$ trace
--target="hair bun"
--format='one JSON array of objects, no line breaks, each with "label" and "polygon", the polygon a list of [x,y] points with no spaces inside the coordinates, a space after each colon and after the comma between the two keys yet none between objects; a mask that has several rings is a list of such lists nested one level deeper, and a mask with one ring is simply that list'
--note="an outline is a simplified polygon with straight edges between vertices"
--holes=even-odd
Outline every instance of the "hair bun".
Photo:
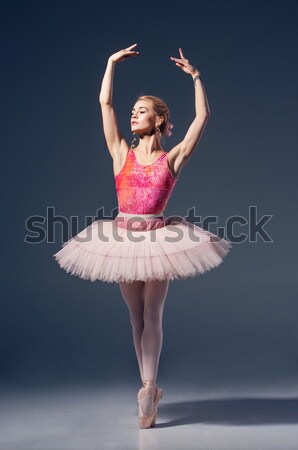
[{"label": "hair bun", "polygon": [[172,135],[171,129],[173,128],[173,124],[171,122],[167,121],[166,126],[165,124],[164,135],[168,137]]}]

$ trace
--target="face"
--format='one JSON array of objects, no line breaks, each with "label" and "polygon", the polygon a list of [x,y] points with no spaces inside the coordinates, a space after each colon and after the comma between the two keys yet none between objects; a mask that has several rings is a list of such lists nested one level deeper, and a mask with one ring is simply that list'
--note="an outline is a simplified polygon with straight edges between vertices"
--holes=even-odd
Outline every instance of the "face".
[{"label": "face", "polygon": [[160,123],[161,120],[158,118],[152,106],[150,101],[141,100],[136,102],[132,109],[131,114],[131,128],[132,132],[143,134],[151,134],[156,124]]}]

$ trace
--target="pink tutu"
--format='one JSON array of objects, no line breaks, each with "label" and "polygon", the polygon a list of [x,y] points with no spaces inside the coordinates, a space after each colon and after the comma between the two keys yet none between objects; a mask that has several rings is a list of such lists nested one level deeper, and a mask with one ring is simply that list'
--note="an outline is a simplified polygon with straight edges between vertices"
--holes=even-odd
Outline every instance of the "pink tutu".
[{"label": "pink tutu", "polygon": [[231,243],[183,219],[167,219],[163,216],[144,214],[126,214],[120,212],[115,219],[103,220],[97,220],[63,244],[61,249],[53,255],[59,264],[66,272],[84,279],[92,281],[100,280],[104,282],[126,282],[130,283],[136,280],[146,281],[184,279],[202,274],[218,266],[229,251]]}]

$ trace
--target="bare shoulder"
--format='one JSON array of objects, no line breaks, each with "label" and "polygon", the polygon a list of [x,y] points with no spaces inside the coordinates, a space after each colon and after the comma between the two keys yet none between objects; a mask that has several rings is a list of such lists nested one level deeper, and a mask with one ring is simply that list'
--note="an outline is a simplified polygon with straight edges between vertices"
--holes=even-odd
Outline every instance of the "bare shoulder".
[{"label": "bare shoulder", "polygon": [[124,138],[122,138],[120,142],[120,145],[115,148],[114,149],[112,154],[113,162],[113,167],[114,175],[117,175],[120,171],[124,165],[127,155],[127,154],[130,149],[129,145],[128,144]]}]

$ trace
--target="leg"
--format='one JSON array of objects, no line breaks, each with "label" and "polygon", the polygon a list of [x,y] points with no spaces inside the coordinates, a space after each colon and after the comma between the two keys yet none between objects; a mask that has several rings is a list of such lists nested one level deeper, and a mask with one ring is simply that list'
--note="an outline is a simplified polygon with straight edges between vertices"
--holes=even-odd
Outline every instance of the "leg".
[{"label": "leg", "polygon": [[146,282],[144,288],[144,328],[141,341],[142,356],[143,378],[147,382],[145,388],[141,389],[138,395],[139,402],[142,413],[140,413],[140,425],[144,419],[146,422],[152,418],[142,419],[142,414],[149,415],[153,414],[154,410],[154,402],[157,395],[157,387],[149,387],[154,386],[157,375],[159,361],[162,345],[163,336],[162,325],[162,321],[164,305],[169,284],[169,280],[159,281]]},{"label": "leg", "polygon": [[162,322],[164,306],[165,301],[169,285],[169,280],[157,281],[146,282],[144,288],[144,328],[141,341],[142,357],[143,379],[150,380],[156,380],[157,376],[159,360],[162,346],[163,337]]},{"label": "leg", "polygon": [[119,282],[120,290],[124,300],[127,305],[129,310],[130,320],[132,328],[133,340],[137,358],[141,377],[143,379],[142,353],[141,344],[141,337],[143,332],[144,324],[143,315],[144,303],[144,299],[143,295],[144,291],[144,282],[140,281],[135,281],[132,283]]}]

